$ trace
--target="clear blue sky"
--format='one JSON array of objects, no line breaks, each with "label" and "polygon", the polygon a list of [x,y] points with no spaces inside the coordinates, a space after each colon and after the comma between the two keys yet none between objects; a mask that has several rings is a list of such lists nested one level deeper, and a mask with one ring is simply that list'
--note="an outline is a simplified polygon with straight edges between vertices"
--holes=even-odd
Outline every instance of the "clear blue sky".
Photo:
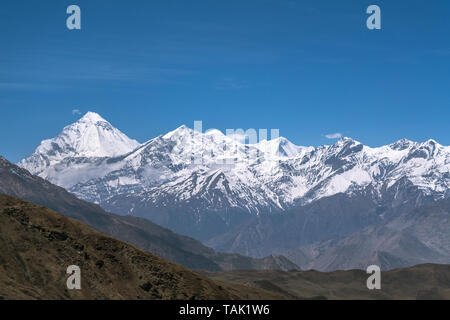
[{"label": "clear blue sky", "polygon": [[[282,0],[177,0],[141,1],[59,0],[1,0],[0,5],[0,154],[15,162],[30,154],[42,139],[53,137],[66,125],[76,121],[79,115],[73,115],[71,110],[96,111],[129,136],[142,142],[184,124],[193,127],[193,120],[203,120],[205,128],[280,128],[280,134],[301,145],[331,144],[324,135],[338,132],[372,146],[382,145],[403,138],[421,141],[432,138],[445,145],[450,145],[450,0],[337,1],[313,0],[304,1]],[[82,12],[82,31],[69,31],[66,27],[66,7],[71,4],[80,5]],[[369,31],[366,27],[366,8],[373,3],[382,8],[382,31]]]}]

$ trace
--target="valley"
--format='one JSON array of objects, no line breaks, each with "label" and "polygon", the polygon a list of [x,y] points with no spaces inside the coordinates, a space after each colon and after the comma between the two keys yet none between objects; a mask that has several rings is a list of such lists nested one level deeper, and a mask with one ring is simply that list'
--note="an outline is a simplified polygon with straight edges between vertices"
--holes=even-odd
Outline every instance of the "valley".
[{"label": "valley", "polygon": [[[410,268],[383,272],[383,290],[370,291],[365,287],[366,273],[361,270],[338,271],[327,273],[312,271],[241,270],[214,272],[193,272],[177,264],[172,263],[124,242],[114,239],[83,224],[43,207],[10,196],[0,195],[0,243],[2,247],[0,254],[0,300],[95,300],[99,299],[118,300],[298,300],[310,299],[319,300],[329,299],[336,300],[359,299],[365,300],[380,299],[450,299],[450,265],[421,265]],[[78,265],[81,270],[81,290],[67,290],[65,269],[70,265]]]},{"label": "valley", "polygon": [[99,206],[79,199],[62,188],[54,185],[39,177],[32,175],[27,171],[9,162],[0,156],[0,193],[19,198],[47,207],[68,217],[82,222],[97,230],[123,241],[128,242],[171,261],[181,264],[192,269],[209,270],[213,271],[238,269],[281,269],[286,270],[299,268],[283,256],[269,256],[259,259],[251,258],[237,254],[230,254],[217,252],[205,246],[195,239],[180,235],[157,225],[145,219],[131,216],[124,216],[108,213]]},{"label": "valley", "polygon": [[[56,138],[44,141],[32,155],[18,163],[22,168],[68,190],[79,198],[99,205],[107,211],[123,215],[128,219],[143,218],[177,233],[191,237],[218,251],[261,259],[273,255],[287,255],[303,268],[316,268],[323,271],[362,267],[370,262],[380,263],[382,268],[405,267],[424,262],[449,263],[450,257],[447,242],[437,242],[431,238],[446,238],[447,231],[442,227],[437,236],[412,228],[399,228],[400,221],[410,224],[416,224],[414,211],[450,197],[450,147],[443,146],[433,140],[415,142],[403,139],[389,145],[373,148],[349,138],[343,138],[332,145],[313,147],[296,146],[283,137],[254,144],[243,144],[216,130],[199,133],[185,126],[141,144],[127,137],[98,114],[89,112],[78,121],[66,127]],[[334,262],[332,257],[344,250],[341,244],[355,242],[360,233],[372,239],[358,259],[344,259]],[[430,226],[435,225],[448,226],[448,210],[423,223]],[[378,239],[379,230],[393,233],[391,238]],[[121,147],[116,150],[109,147],[116,144]],[[200,164],[195,161],[200,156]]]},{"label": "valley", "polygon": [[362,300],[450,300],[450,265],[437,265],[425,264],[403,269],[396,269],[388,271],[382,273],[382,290],[367,290],[365,283],[368,275],[362,270],[337,271],[324,273],[316,271],[235,271],[214,273],[204,272],[203,274],[212,279],[241,284],[257,289],[263,289],[274,293],[281,294],[291,299]]}]

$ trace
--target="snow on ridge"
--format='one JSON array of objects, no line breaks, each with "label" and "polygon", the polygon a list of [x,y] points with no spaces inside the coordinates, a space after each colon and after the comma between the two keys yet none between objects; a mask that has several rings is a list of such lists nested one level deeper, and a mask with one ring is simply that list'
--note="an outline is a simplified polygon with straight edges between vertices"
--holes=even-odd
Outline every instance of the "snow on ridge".
[{"label": "snow on ridge", "polygon": [[140,144],[135,140],[129,138],[96,113],[92,112],[88,112],[81,119],[74,123],[63,128],[62,132],[57,137],[42,141],[33,154],[28,158],[21,161],[19,165],[34,173],[42,172],[49,166],[56,165],[69,158],[84,158],[113,157],[125,154],[137,148]]},{"label": "snow on ridge", "polygon": [[109,122],[107,121],[97,113],[89,111],[77,122],[89,122],[93,123],[100,122]]},{"label": "snow on ridge", "polygon": [[[173,201],[190,201],[191,196],[206,202],[208,206],[219,205],[214,199],[220,202],[221,206],[228,204],[258,213],[264,208],[285,209],[300,199],[305,203],[324,197],[371,185],[378,191],[383,185],[388,187],[405,177],[414,184],[429,192],[445,193],[450,187],[450,147],[443,147],[433,140],[418,143],[403,139],[386,146],[372,148],[346,137],[329,146],[311,147],[297,146],[284,137],[247,145],[228,137],[218,130],[209,130],[204,133],[196,132],[184,125],[166,134],[152,139],[143,144],[129,138],[96,113],[89,112],[75,123],[64,128],[62,133],[55,138],[43,141],[32,156],[21,161],[19,165],[75,193],[86,200],[105,201],[112,196],[132,194],[152,203],[169,203]],[[203,159],[198,164],[193,160],[199,154]]]}]

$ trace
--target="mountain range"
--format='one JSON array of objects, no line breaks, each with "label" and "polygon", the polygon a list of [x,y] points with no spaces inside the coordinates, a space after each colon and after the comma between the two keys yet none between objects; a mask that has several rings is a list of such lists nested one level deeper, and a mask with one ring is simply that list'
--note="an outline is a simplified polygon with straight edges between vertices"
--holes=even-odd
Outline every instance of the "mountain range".
[{"label": "mountain range", "polygon": [[30,173],[26,170],[15,165],[0,156],[0,194],[11,196],[29,201],[36,204],[47,207],[68,217],[80,221],[93,228],[120,240],[127,242],[166,259],[192,269],[208,270],[212,271],[242,269],[280,269],[284,270],[297,269],[298,267],[283,256],[270,256],[259,259],[250,258],[237,254],[218,253],[202,244],[198,241],[189,237],[180,235],[157,225],[145,219],[131,216],[112,214],[104,211],[100,206],[80,200],[66,190]]},{"label": "mountain range", "polygon": [[[97,114],[89,112],[77,122],[64,128],[61,134],[52,139],[43,141],[33,154],[20,162],[20,166],[45,179],[66,189],[81,199],[98,204],[107,211],[145,218],[179,233],[193,237],[220,251],[238,253],[259,258],[272,254],[286,254],[300,266],[329,270],[358,267],[375,260],[385,268],[408,265],[420,260],[448,262],[450,256],[447,242],[435,243],[436,239],[446,239],[448,233],[444,228],[439,235],[430,234],[420,228],[403,227],[421,222],[429,228],[436,226],[448,226],[448,211],[444,200],[450,196],[450,147],[443,146],[433,140],[415,142],[404,139],[386,146],[371,148],[349,138],[344,138],[331,145],[312,147],[296,146],[283,137],[254,144],[245,144],[216,130],[201,133],[184,126],[140,144],[126,136]],[[350,245],[373,238],[358,258],[338,262],[338,251],[352,252]],[[381,238],[381,231],[393,233],[391,237]],[[415,213],[424,209],[430,215],[420,216]],[[439,215],[434,214],[438,207],[442,209]],[[416,259],[424,252],[423,259]]]},{"label": "mountain range", "polygon": [[[2,246],[0,253],[0,300],[123,300],[159,299],[198,300],[226,300],[335,299],[448,299],[450,295],[449,266],[428,264],[405,269],[399,269],[383,273],[383,290],[367,290],[366,285],[367,274],[361,270],[339,271],[328,273],[309,271],[244,270],[213,272],[194,272],[129,244],[110,237],[87,226],[82,222],[70,219],[45,207],[12,197],[0,194],[0,242]],[[79,266],[81,274],[81,290],[68,290],[66,286],[66,268],[71,265]]]}]

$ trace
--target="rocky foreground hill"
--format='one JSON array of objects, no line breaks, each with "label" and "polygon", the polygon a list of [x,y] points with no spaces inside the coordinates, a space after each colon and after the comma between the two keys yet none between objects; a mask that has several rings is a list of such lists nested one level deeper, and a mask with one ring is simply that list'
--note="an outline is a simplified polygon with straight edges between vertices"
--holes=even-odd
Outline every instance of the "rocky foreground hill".
[{"label": "rocky foreground hill", "polygon": [[[12,197],[0,195],[0,298],[5,299],[262,299],[282,298],[281,295],[247,287],[242,285],[232,285],[211,280],[199,274],[121,241],[117,240],[90,228],[78,221],[73,220],[46,208]],[[69,265],[79,266],[81,270],[81,290],[68,290],[66,284],[67,279],[66,270]]]}]

